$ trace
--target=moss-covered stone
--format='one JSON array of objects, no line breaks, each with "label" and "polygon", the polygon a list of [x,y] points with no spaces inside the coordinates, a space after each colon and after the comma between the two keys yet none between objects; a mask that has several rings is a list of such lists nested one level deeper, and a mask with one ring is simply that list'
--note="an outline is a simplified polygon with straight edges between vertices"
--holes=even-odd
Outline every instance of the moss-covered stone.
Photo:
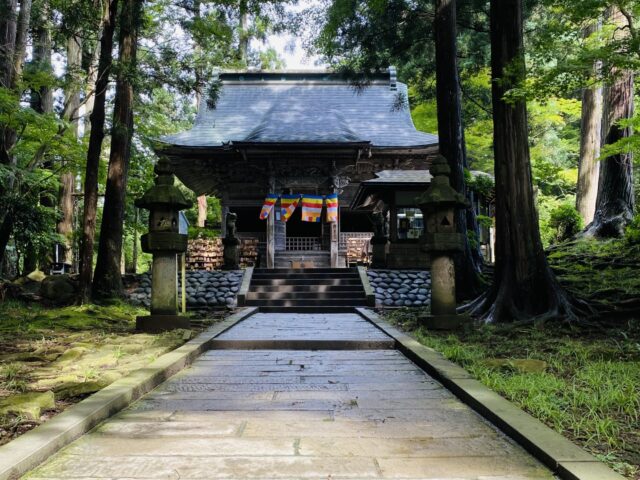
[{"label": "moss-covered stone", "polygon": [[5,415],[9,414],[22,415],[34,420],[40,419],[41,411],[55,408],[55,397],[53,391],[43,392],[33,392],[11,396],[5,399],[0,402],[0,415]]},{"label": "moss-covered stone", "polygon": [[55,394],[58,399],[62,400],[81,396],[94,393],[109,385],[111,383],[104,380],[97,380],[99,381],[77,382],[71,382],[60,385],[54,389]]},{"label": "moss-covered stone", "polygon": [[47,360],[46,355],[38,354],[31,352],[16,352],[18,353],[6,354],[0,356],[0,362],[6,363],[13,362],[46,362]]},{"label": "moss-covered stone", "polygon": [[88,349],[84,347],[75,347],[70,349],[69,349],[59,357],[56,361],[57,364],[67,364],[73,362],[77,360],[88,352]]}]

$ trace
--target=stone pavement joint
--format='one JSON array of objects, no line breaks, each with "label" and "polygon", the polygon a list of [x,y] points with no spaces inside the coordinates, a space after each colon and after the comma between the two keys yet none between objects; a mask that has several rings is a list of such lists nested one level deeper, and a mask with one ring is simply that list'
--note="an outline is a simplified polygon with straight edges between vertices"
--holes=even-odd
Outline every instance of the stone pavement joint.
[{"label": "stone pavement joint", "polygon": [[[388,348],[340,350],[282,349],[212,349],[202,355],[188,368],[184,369],[125,410],[75,442],[28,475],[34,479],[317,479],[416,479],[515,480],[554,479],[552,473],[396,350]],[[235,326],[221,336],[221,341],[324,341],[382,342],[390,340],[382,331],[354,314],[298,314],[260,313]]]}]

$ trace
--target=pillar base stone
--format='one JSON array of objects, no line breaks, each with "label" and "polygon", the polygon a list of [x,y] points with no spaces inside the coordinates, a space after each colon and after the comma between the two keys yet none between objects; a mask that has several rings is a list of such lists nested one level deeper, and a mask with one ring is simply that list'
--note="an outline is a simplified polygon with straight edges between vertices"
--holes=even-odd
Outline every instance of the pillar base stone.
[{"label": "pillar base stone", "polygon": [[153,314],[146,316],[138,316],[136,319],[136,330],[139,331],[149,333],[159,333],[176,329],[190,329],[190,321],[188,317],[178,315],[162,314]]},{"label": "pillar base stone", "polygon": [[467,315],[447,314],[449,315],[429,315],[419,316],[420,324],[428,329],[437,330],[455,330],[460,328],[471,320]]}]

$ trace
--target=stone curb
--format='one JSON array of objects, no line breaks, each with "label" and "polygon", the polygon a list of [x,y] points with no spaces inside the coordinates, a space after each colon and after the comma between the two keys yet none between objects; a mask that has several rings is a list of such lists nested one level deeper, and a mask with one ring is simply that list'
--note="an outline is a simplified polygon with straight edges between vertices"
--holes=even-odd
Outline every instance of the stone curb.
[{"label": "stone curb", "polygon": [[565,480],[625,480],[625,478],[612,470],[598,459],[579,447],[476,380],[464,369],[446,359],[438,352],[421,344],[416,340],[382,320],[376,313],[364,308],[355,308],[358,313],[388,335],[395,339],[399,350],[442,384],[464,402],[514,440],[561,478]]},{"label": "stone curb", "polygon": [[375,293],[370,283],[365,267],[361,266],[357,266],[357,270],[366,296],[367,305],[371,307],[376,307],[376,300]]},{"label": "stone curb", "polygon": [[232,315],[222,322],[215,325],[180,347],[160,357],[146,367],[135,371],[71,407],[47,422],[17,438],[0,448],[0,480],[11,480],[16,479],[33,469],[59,450],[89,431],[98,424],[121,410],[190,364],[197,357],[208,349],[215,337],[256,312],[258,308],[247,308]]},{"label": "stone curb", "polygon": [[245,306],[246,296],[249,290],[254,269],[254,267],[250,266],[245,269],[241,285],[236,297],[238,306]]}]

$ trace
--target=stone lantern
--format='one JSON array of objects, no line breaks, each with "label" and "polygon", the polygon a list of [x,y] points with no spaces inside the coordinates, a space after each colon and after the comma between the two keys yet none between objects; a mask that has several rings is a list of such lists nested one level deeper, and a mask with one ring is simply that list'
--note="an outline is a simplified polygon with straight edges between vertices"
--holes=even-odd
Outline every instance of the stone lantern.
[{"label": "stone lantern", "polygon": [[449,180],[450,170],[447,160],[443,156],[439,156],[433,161],[430,171],[433,178],[427,190],[416,200],[423,214],[425,227],[425,232],[421,248],[428,253],[431,259],[431,314],[423,319],[425,326],[436,329],[451,329],[456,328],[461,324],[461,319],[456,313],[455,272],[453,255],[464,250],[464,233],[456,232],[455,210],[468,207],[468,203],[463,195],[450,186]]},{"label": "stone lantern", "polygon": [[168,159],[162,158],[155,167],[156,178],[155,183],[143,196],[134,202],[137,207],[149,210],[149,232],[141,237],[142,251],[153,254],[152,269],[152,285],[150,315],[137,318],[136,329],[148,332],[157,332],[180,328],[190,328],[189,318],[178,315],[177,275],[178,271],[177,254],[185,252],[187,248],[188,235],[179,233],[179,211],[192,207],[192,203],[185,198],[181,190],[174,185],[174,176]]}]

